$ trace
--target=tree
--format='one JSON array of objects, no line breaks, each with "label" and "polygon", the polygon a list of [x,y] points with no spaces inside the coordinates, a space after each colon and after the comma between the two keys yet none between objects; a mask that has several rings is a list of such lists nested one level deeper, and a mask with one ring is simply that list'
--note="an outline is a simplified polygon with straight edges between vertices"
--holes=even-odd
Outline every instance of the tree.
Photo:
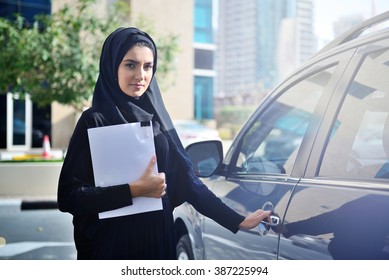
[{"label": "tree", "polygon": [[[0,92],[5,93],[9,92],[18,93],[22,96],[29,92],[32,101],[41,106],[46,106],[55,101],[72,106],[80,111],[88,102],[93,92],[94,85],[98,74],[99,59],[102,45],[104,40],[108,34],[122,24],[121,20],[128,19],[123,15],[128,14],[129,5],[125,1],[118,1],[113,8],[113,12],[104,18],[98,17],[92,11],[95,0],[78,0],[77,4],[73,7],[66,5],[57,12],[48,16],[39,16],[33,24],[27,27],[25,19],[19,16],[15,21],[0,18],[0,66],[3,72],[0,76]],[[164,38],[159,45],[159,61],[162,61],[165,67],[158,69],[157,75],[163,77],[167,75],[177,50],[177,41],[175,36],[171,35]]]}]

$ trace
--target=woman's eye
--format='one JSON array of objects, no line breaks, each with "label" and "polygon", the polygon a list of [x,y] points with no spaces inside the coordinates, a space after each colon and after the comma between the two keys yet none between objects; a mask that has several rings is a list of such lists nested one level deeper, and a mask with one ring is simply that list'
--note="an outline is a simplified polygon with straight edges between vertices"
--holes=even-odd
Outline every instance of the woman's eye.
[{"label": "woman's eye", "polygon": [[129,64],[125,64],[125,67],[133,69],[131,68],[135,68],[135,65],[131,63],[127,63]]}]

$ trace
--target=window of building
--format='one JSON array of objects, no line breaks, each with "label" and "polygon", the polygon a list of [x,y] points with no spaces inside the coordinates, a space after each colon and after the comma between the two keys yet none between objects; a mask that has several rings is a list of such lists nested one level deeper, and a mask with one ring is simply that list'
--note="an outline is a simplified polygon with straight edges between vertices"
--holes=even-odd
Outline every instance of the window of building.
[{"label": "window of building", "polygon": [[5,149],[6,147],[6,141],[7,137],[6,135],[7,115],[7,96],[3,94],[0,94],[0,149]]},{"label": "window of building", "polygon": [[195,0],[195,9],[194,24],[195,28],[194,35],[194,41],[197,43],[213,43],[213,39],[212,16],[212,0]]},{"label": "window of building", "polygon": [[5,1],[0,1],[0,17],[4,17],[6,18],[13,19],[17,13],[18,14],[25,18],[29,23],[33,23],[36,15],[41,14],[51,14],[51,0],[7,0]]},{"label": "window of building", "polygon": [[201,120],[204,119],[213,119],[213,77],[203,77],[197,76],[194,81],[195,83],[194,87],[195,109],[194,111],[195,115],[195,119]]},{"label": "window of building", "polygon": [[195,69],[202,69],[209,70],[213,70],[213,57],[214,53],[213,50],[197,49],[195,49]]},{"label": "window of building", "polygon": [[32,133],[31,137],[32,139],[31,144],[33,148],[41,148],[42,146],[44,135],[48,135],[51,136],[52,127],[51,124],[51,106],[37,106],[37,105],[33,103],[32,106],[32,113],[33,117],[32,122],[32,129],[31,133]]}]

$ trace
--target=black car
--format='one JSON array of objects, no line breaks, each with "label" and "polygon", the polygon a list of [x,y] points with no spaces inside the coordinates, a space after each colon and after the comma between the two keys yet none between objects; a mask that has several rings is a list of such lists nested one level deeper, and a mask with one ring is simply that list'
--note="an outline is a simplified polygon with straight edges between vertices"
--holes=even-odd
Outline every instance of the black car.
[{"label": "black car", "polygon": [[261,104],[241,130],[224,158],[221,143],[217,141],[209,141],[191,144],[187,148],[195,169],[208,187],[229,206],[244,215],[261,208],[272,211],[271,219],[252,230],[241,230],[235,235],[198,212],[188,204],[181,205],[174,212],[178,238],[177,249],[180,259],[385,259],[389,259],[389,28],[376,30],[380,23],[389,19],[388,11],[355,27],[333,41],[276,88]]}]

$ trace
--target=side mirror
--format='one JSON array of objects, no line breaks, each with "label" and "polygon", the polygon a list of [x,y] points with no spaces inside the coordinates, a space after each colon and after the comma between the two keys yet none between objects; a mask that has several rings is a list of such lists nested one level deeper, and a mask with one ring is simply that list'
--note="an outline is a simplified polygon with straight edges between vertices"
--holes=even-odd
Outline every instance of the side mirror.
[{"label": "side mirror", "polygon": [[212,176],[221,164],[223,159],[223,149],[221,141],[215,140],[211,140],[207,141],[197,142],[191,144],[186,147],[186,150],[188,153],[194,169],[196,173],[199,177],[208,177]]}]

